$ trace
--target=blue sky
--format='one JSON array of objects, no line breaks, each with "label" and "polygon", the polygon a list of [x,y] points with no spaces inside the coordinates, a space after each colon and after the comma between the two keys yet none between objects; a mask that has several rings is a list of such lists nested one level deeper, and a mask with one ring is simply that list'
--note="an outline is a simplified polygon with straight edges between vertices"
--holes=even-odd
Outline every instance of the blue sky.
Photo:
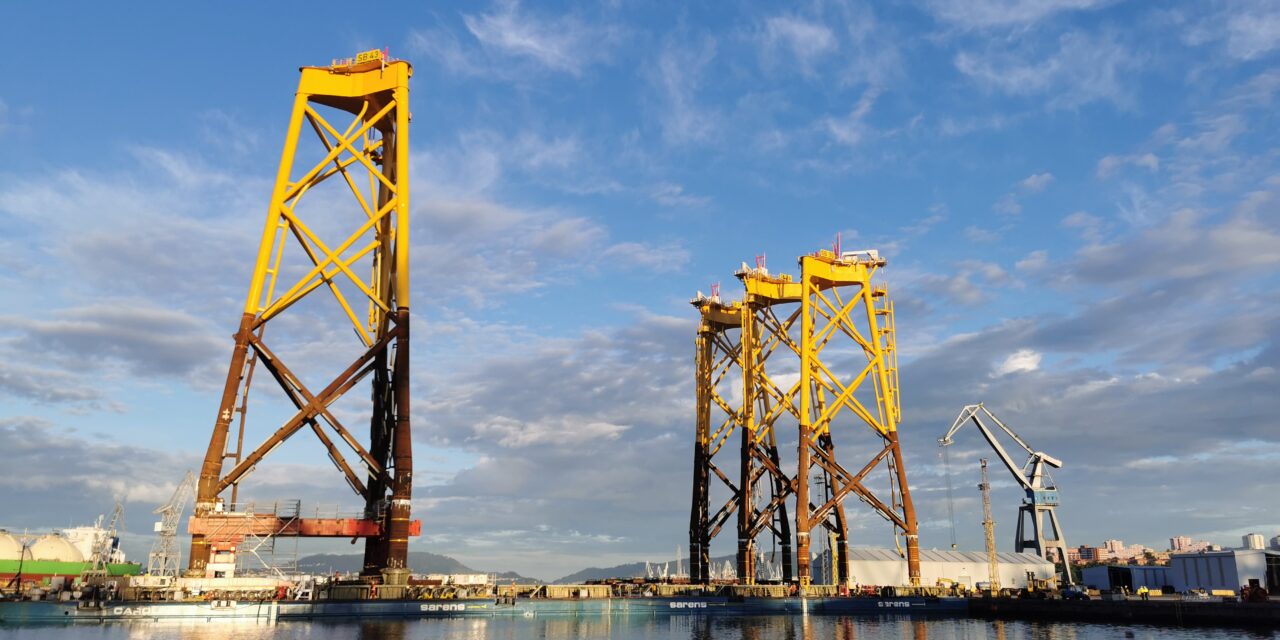
[{"label": "blue sky", "polygon": [[[795,256],[829,245],[839,232],[846,248],[878,247],[890,260],[883,277],[897,301],[903,365],[904,440],[928,548],[950,542],[934,441],[963,405],[982,399],[1037,446],[1063,459],[1064,526],[1073,545],[1113,537],[1158,546],[1180,533],[1234,545],[1245,530],[1280,535],[1269,471],[1280,454],[1276,419],[1280,158],[1275,114],[1280,5],[1269,1],[1182,3],[1085,0],[698,5],[616,2],[597,5],[384,3],[366,14],[339,4],[244,6],[205,11],[163,3],[141,8],[26,3],[0,9],[0,380],[0,445],[17,455],[0,475],[6,497],[0,527],[37,528],[86,522],[123,494],[138,549],[145,549],[149,510],[203,454],[300,67],[380,46],[414,63],[412,148],[417,510],[427,532],[417,548],[453,555],[479,568],[514,569],[549,579],[588,565],[669,556],[685,538],[693,418],[691,295],[718,282],[736,296],[735,266],[766,253],[771,270],[793,272]],[[302,435],[254,473],[253,497],[348,503],[340,476]],[[329,347],[350,337],[322,332],[290,346],[321,377],[334,366]],[[980,547],[976,494],[959,489],[960,543]],[[255,442],[287,415],[268,390],[254,398]],[[972,436],[954,453],[959,487],[971,486],[981,448]],[[886,545],[884,526],[856,517],[855,544]],[[1007,483],[996,516],[1011,533],[1016,494]]]}]

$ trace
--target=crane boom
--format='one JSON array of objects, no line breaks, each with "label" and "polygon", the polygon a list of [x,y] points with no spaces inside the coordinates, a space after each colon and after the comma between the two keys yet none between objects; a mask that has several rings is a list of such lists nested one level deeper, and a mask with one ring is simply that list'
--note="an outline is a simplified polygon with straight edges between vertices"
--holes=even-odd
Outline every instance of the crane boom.
[{"label": "crane boom", "polygon": [[1014,432],[996,418],[980,403],[973,405],[968,405],[962,411],[946,434],[939,441],[942,446],[948,446],[953,443],[953,436],[967,423],[971,421],[976,427],[1006,467],[1024,489],[1031,490],[1031,484],[1024,476],[1023,468],[1017,465],[993,433],[981,419],[980,412],[986,414],[1021,446],[1034,456],[1034,450]]}]

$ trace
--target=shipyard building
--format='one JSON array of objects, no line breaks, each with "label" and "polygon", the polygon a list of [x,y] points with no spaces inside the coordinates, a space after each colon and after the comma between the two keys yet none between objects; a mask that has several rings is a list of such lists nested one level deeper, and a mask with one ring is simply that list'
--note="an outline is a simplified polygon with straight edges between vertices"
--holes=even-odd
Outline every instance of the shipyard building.
[{"label": "shipyard building", "polygon": [[1261,549],[1233,549],[1218,551],[1208,551],[1191,554],[1175,554],[1170,557],[1169,578],[1171,586],[1178,592],[1197,589],[1211,590],[1239,590],[1242,585],[1261,586],[1273,593],[1280,591],[1280,552]]},{"label": "shipyard building", "polygon": [[[920,550],[921,585],[932,585],[952,581],[972,589],[979,583],[988,583],[988,558],[985,552]],[[854,548],[849,550],[851,576],[855,583],[874,585],[899,585],[908,583],[907,563],[895,550]],[[1046,580],[1055,578],[1054,564],[1033,553],[1017,553],[1003,552],[997,554],[1000,585],[1005,588],[1026,588],[1029,573],[1039,580]]]}]

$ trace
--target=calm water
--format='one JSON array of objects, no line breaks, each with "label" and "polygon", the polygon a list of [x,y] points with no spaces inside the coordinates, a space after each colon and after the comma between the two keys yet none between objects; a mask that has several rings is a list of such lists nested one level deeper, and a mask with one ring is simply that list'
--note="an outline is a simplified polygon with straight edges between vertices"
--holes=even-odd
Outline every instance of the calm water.
[{"label": "calm water", "polygon": [[241,623],[126,624],[0,628],[0,640],[56,640],[60,639],[143,640],[193,639],[198,640],[436,640],[498,640],[615,638],[623,640],[890,640],[1078,640],[1169,639],[1174,640],[1280,638],[1280,633],[1237,630],[1164,628],[1160,627],[964,620],[918,620],[898,619],[774,616],[734,618],[666,617],[654,618],[631,617],[508,619],[436,619],[432,620],[257,624]]}]

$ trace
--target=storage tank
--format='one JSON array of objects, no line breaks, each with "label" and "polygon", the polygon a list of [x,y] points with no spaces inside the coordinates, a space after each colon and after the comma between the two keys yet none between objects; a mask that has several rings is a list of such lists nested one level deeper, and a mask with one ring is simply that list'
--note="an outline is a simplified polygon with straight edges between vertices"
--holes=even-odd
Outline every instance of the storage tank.
[{"label": "storage tank", "polygon": [[40,537],[30,548],[31,558],[40,561],[77,562],[84,562],[84,556],[74,545],[65,538],[56,534],[48,534]]},{"label": "storage tank", "polygon": [[15,536],[6,531],[0,530],[0,560],[28,560],[32,559],[30,549],[24,549],[20,540]]}]

